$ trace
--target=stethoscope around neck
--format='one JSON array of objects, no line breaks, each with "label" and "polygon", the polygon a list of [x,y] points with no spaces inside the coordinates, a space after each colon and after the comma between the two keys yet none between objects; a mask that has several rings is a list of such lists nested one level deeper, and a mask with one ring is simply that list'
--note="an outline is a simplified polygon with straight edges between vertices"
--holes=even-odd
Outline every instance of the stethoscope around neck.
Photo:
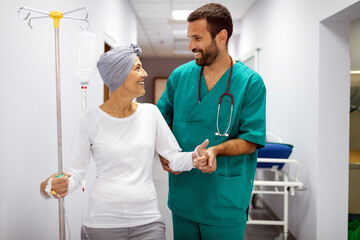
[{"label": "stethoscope around neck", "polygon": [[[232,119],[233,108],[234,102],[232,94],[229,93],[229,87],[231,79],[233,67],[233,61],[231,57],[230,55],[230,72],[228,80],[226,92],[222,94],[220,98],[219,97],[216,124],[217,130],[215,133],[216,136],[229,137],[228,131],[229,131]],[[218,121],[219,123],[219,116],[221,105],[222,98],[225,96],[229,96],[231,99],[231,108],[229,122],[226,130],[224,133],[220,133],[219,126]],[[201,81],[201,77],[203,72],[204,66],[202,66],[201,69],[199,76],[198,87],[198,102],[199,104],[201,100],[200,87]],[[204,78],[205,80],[205,75]]]}]

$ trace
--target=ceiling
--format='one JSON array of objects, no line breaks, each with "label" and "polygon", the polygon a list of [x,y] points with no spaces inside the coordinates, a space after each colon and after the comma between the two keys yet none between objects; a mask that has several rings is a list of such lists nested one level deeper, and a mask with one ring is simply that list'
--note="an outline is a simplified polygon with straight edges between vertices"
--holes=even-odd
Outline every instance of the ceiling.
[{"label": "ceiling", "polygon": [[[188,48],[188,38],[186,37],[187,25],[187,21],[172,20],[172,10],[193,10],[207,3],[214,2],[220,3],[228,8],[232,16],[234,22],[241,20],[254,3],[257,0],[220,0],[216,1],[208,0],[130,0],[138,19],[138,44],[142,47],[144,57],[187,57],[192,54]],[[234,29],[234,34],[236,34],[236,29]],[[175,31],[177,34],[173,35]]]}]

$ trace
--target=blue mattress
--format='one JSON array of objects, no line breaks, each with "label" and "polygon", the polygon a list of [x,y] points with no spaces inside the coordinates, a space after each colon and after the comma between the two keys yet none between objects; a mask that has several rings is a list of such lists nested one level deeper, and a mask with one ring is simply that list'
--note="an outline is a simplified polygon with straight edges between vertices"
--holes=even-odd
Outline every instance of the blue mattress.
[{"label": "blue mattress", "polygon": [[[292,152],[293,146],[288,144],[276,143],[266,143],[264,148],[259,149],[258,152],[258,158],[271,158],[288,159]],[[277,165],[279,170],[283,167],[285,163],[261,163],[257,162],[257,168],[272,168],[272,167]]]}]

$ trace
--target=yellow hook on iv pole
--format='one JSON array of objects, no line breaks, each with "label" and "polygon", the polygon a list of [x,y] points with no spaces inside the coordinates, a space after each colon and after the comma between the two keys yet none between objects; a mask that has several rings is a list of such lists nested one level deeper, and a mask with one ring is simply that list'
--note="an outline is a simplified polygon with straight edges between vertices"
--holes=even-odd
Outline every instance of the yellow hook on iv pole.
[{"label": "yellow hook on iv pole", "polygon": [[51,11],[49,17],[53,18],[54,22],[54,28],[59,28],[60,24],[59,23],[60,19],[64,17],[62,12],[58,11]]}]

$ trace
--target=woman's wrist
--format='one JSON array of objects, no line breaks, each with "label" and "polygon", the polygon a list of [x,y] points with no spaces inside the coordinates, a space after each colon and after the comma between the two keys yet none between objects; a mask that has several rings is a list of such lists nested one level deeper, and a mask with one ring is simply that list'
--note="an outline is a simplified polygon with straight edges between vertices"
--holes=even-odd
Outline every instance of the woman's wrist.
[{"label": "woman's wrist", "polygon": [[47,179],[49,178],[45,179],[41,182],[40,187],[40,194],[46,199],[48,199],[50,197],[45,190],[47,183],[49,179]]}]

